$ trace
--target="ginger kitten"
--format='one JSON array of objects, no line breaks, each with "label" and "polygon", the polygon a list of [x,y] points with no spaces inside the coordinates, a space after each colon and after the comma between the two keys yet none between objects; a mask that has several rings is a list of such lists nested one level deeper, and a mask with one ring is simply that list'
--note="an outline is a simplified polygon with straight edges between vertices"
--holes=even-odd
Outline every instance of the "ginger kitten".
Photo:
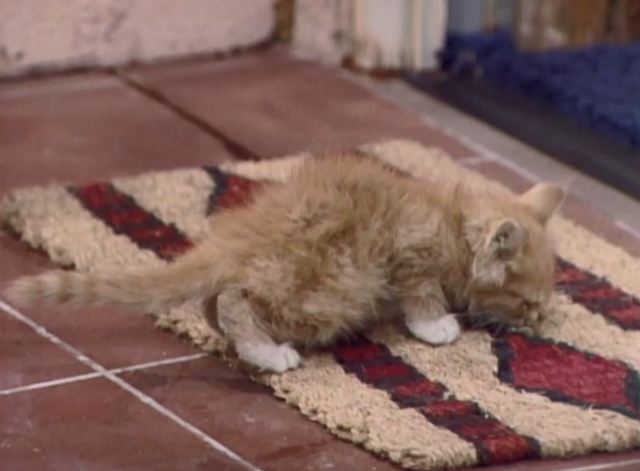
[{"label": "ginger kitten", "polygon": [[217,324],[234,346],[241,359],[261,369],[278,372],[297,367],[302,359],[294,347],[326,345],[392,315],[379,307],[382,301],[398,302],[406,325],[415,337],[432,345],[449,344],[460,335],[460,325],[451,310],[467,310],[472,314],[489,312],[519,326],[538,323],[553,289],[554,255],[545,226],[563,199],[564,190],[551,184],[539,184],[521,196],[511,198],[471,192],[463,183],[453,186],[408,178],[376,161],[349,153],[335,153],[307,161],[285,184],[263,188],[248,206],[215,215],[211,236],[167,267],[104,275],[57,271],[18,279],[7,289],[8,298],[20,306],[38,303],[112,304],[142,312],[157,312],[199,298],[213,313],[219,295],[224,295],[231,307],[217,314]]}]

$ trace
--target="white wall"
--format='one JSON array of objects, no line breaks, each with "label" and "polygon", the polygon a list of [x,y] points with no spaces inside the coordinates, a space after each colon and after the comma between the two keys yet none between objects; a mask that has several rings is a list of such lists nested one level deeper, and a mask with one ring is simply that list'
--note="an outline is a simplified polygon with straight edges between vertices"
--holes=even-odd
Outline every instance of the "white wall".
[{"label": "white wall", "polygon": [[134,61],[146,61],[197,54],[218,52],[259,43],[269,38],[275,27],[274,0],[0,0],[0,76],[15,75],[34,69],[64,69],[78,66],[115,65]]}]

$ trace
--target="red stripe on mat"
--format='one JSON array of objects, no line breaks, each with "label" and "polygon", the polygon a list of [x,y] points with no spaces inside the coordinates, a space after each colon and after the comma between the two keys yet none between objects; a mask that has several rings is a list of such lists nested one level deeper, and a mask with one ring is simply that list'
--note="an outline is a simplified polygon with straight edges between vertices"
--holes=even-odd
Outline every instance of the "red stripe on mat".
[{"label": "red stripe on mat", "polygon": [[626,330],[640,330],[640,300],[615,287],[604,278],[599,277],[577,267],[568,261],[560,259],[558,263],[558,268],[556,278],[557,287],[566,293],[574,303],[581,305],[590,311],[601,315]]},{"label": "red stripe on mat", "polygon": [[640,421],[640,374],[624,363],[581,351],[565,343],[545,339],[533,338],[517,333],[510,333],[493,339],[492,346],[493,353],[498,359],[498,378],[505,383],[517,389],[537,393],[548,397],[553,400],[588,408],[610,410]]},{"label": "red stripe on mat", "polygon": [[444,385],[431,380],[401,358],[395,355],[384,345],[359,336],[347,344],[337,346],[332,349],[333,355],[346,372],[353,374],[366,384],[388,393],[391,399],[400,407],[415,409],[433,424],[447,429],[474,445],[481,464],[503,464],[540,457],[540,448],[536,440],[519,434],[480,408],[475,402],[460,400],[452,396]]},{"label": "red stripe on mat", "polygon": [[193,246],[191,242],[174,224],[166,224],[154,215],[143,208],[130,196],[118,190],[110,183],[96,183],[84,186],[69,187],[68,191],[92,214],[112,229],[114,233],[126,236],[139,247],[154,252],[159,258],[169,261]]}]

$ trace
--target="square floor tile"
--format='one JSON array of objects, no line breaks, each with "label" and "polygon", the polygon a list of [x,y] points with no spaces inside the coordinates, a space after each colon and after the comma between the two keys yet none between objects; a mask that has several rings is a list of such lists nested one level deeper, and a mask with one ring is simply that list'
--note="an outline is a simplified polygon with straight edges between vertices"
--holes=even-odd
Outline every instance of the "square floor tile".
[{"label": "square floor tile", "polygon": [[[65,306],[38,306],[20,311],[66,342],[77,348],[107,368],[115,368],[199,353],[191,344],[172,333],[155,328],[153,320],[149,317],[115,308],[72,308]],[[19,276],[35,274],[53,267],[45,256],[29,249],[26,245],[4,234],[0,239],[0,287],[4,287],[7,282]],[[42,365],[42,370],[46,369],[46,365]]]},{"label": "square floor tile", "polygon": [[264,470],[306,470],[313,471],[321,469],[383,471],[398,469],[389,463],[378,459],[354,445],[337,439],[320,426],[306,419],[294,409],[273,397],[267,389],[234,371],[219,361],[209,358],[190,362],[124,374],[123,378],[144,392],[209,434],[215,435],[222,442]]},{"label": "square floor tile", "polygon": [[[123,174],[132,175],[144,171],[215,164],[232,158],[220,143],[167,108],[156,103],[123,84],[119,79],[101,73],[1,84],[0,89],[0,193],[19,186],[65,181],[76,183],[104,179]],[[107,367],[117,367],[194,353],[193,348],[173,335],[155,330],[151,319],[113,309],[71,309],[55,307],[32,309],[25,312],[56,334],[83,351]],[[0,237],[0,284],[20,275],[37,273],[51,267],[44,256],[35,253],[6,235]]]},{"label": "square floor tile", "polygon": [[101,74],[90,74],[73,77],[50,78],[24,83],[19,82],[0,84],[0,192],[23,185],[44,184],[58,180],[76,183],[108,178],[120,174],[134,174],[138,172],[216,163],[231,157],[220,143],[190,123],[180,118],[172,111],[150,100],[134,90],[123,85],[119,79]]},{"label": "square floor tile", "polygon": [[243,144],[259,156],[271,158],[286,154],[310,150],[345,148],[370,142],[396,138],[414,139],[428,145],[440,147],[455,157],[464,157],[474,154],[466,146],[423,123],[418,116],[375,96],[369,91],[349,80],[341,77],[336,69],[290,58],[285,52],[272,52],[267,54],[229,59],[218,62],[205,61],[188,65],[134,68],[129,74],[189,112],[232,139]]},{"label": "square floor tile", "polygon": [[110,470],[127,471],[195,470],[238,471],[245,468],[218,452],[202,441],[116,385],[105,379],[95,379],[39,390],[0,397],[0,461],[3,469],[14,471],[67,471],[71,470],[102,471]]},{"label": "square floor tile", "polygon": [[0,390],[6,390],[38,383],[92,372],[90,368],[77,361],[73,356],[36,333],[32,328],[21,322],[0,309]]}]

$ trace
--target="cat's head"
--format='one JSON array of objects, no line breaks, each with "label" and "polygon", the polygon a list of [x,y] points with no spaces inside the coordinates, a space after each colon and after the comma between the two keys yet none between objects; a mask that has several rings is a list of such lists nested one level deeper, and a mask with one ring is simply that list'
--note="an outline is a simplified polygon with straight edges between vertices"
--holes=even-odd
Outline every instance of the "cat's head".
[{"label": "cat's head", "polygon": [[483,314],[508,324],[536,328],[544,320],[546,309],[554,288],[555,255],[552,244],[547,234],[547,223],[562,203],[566,191],[557,185],[542,183],[535,186],[512,201],[505,201],[496,205],[497,209],[483,213],[482,207],[476,207],[477,214],[469,218],[466,231],[473,250],[470,281],[468,289],[470,315]]}]

